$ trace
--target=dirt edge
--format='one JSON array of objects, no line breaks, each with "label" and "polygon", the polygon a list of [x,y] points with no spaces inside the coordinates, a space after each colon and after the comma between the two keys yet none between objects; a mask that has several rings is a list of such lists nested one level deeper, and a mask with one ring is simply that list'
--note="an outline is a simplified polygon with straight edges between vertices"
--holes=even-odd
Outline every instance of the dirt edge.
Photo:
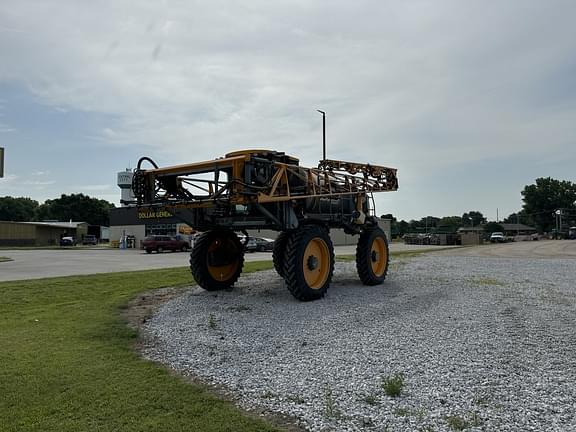
[{"label": "dirt edge", "polygon": [[[155,289],[138,295],[127,303],[121,310],[121,317],[129,328],[138,332],[138,337],[134,347],[141,357],[144,348],[155,342],[143,333],[143,326],[164,304],[173,299],[197,287],[186,287],[171,287]],[[168,368],[172,374],[181,378],[185,381],[203,388],[222,399],[231,402],[247,416],[254,418],[263,418],[276,427],[287,432],[303,432],[307,430],[299,425],[297,419],[289,416],[283,415],[262,409],[247,410],[239,405],[239,399],[235,394],[225,387],[208,382],[200,377],[189,375],[184,375],[175,370]],[[158,363],[162,368],[167,368],[165,364]]]}]

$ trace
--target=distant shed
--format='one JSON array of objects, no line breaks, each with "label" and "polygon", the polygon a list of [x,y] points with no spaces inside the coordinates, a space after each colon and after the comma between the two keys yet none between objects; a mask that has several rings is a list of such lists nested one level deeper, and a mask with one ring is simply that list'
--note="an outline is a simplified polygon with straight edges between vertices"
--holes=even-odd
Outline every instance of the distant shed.
[{"label": "distant shed", "polygon": [[79,240],[88,233],[88,224],[84,222],[20,222],[0,221],[0,246],[45,246],[58,245],[61,238],[67,236],[71,236]]}]

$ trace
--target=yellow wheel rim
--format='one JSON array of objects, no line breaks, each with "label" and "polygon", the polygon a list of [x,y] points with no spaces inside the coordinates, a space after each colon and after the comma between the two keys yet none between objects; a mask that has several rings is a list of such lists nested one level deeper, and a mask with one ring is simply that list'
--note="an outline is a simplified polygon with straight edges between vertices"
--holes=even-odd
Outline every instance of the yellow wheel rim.
[{"label": "yellow wheel rim", "polygon": [[327,244],[322,238],[316,237],[309,242],[305,250],[303,258],[303,273],[308,286],[313,289],[321,289],[326,282],[328,278],[330,270],[330,252]]},{"label": "yellow wheel rim", "polygon": [[[218,281],[222,282],[228,280],[233,277],[237,269],[239,264],[239,260],[237,259],[229,264],[224,265],[220,266],[215,266],[207,265],[208,271],[212,278]],[[216,239],[208,246],[208,254],[212,253],[221,248],[231,248],[235,249],[234,243],[227,241],[222,241],[222,239]]]},{"label": "yellow wheel rim", "polygon": [[376,237],[373,241],[371,248],[370,255],[370,262],[372,271],[376,277],[381,277],[385,272],[388,259],[388,252],[386,246],[385,239],[381,237]]}]

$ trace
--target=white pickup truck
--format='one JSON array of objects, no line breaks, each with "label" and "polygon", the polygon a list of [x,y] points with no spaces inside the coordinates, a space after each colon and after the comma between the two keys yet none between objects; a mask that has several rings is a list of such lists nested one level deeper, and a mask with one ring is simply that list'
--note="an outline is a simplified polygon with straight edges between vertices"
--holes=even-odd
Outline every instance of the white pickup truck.
[{"label": "white pickup truck", "polygon": [[506,242],[506,238],[502,232],[493,232],[490,237],[490,242],[493,243],[502,243]]}]

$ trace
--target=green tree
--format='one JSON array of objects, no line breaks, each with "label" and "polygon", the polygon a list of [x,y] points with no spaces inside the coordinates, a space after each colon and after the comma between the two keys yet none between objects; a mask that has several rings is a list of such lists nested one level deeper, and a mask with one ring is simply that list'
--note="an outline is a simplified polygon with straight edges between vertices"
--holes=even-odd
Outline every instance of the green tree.
[{"label": "green tree", "polygon": [[409,232],[409,223],[404,220],[401,220],[394,225],[396,225],[396,229],[397,235],[401,237],[402,236],[408,232]]},{"label": "green tree", "polygon": [[530,225],[534,224],[534,222],[530,216],[526,214],[525,210],[520,210],[520,211],[513,213],[506,217],[503,221],[503,223],[512,224],[520,223],[521,224]]},{"label": "green tree", "polygon": [[486,223],[486,219],[483,214],[479,211],[471,211],[464,213],[462,216],[462,222],[464,226],[477,226]]},{"label": "green tree", "polygon": [[432,216],[424,216],[420,221],[420,225],[428,228],[429,232],[432,228],[436,228],[440,219],[440,218]]},{"label": "green tree", "polygon": [[438,229],[442,231],[452,232],[456,232],[462,225],[462,218],[459,216],[450,216],[446,217],[442,217],[438,223]]},{"label": "green tree", "polygon": [[484,225],[484,231],[489,234],[495,232],[502,232],[504,231],[503,226],[496,222],[489,222]]},{"label": "green tree", "polygon": [[38,202],[29,198],[21,197],[16,198],[8,196],[0,197],[0,220],[7,221],[29,222],[34,220],[35,212],[38,207]]},{"label": "green tree", "polygon": [[555,224],[554,212],[559,209],[563,209],[574,210],[576,198],[576,184],[569,181],[561,181],[549,177],[545,178],[537,178],[535,184],[527,185],[521,193],[524,201],[523,208],[525,213],[531,215],[538,229],[542,231],[549,231],[553,229]]},{"label": "green tree", "polygon": [[80,193],[80,194],[63,195],[59,198],[47,201],[38,207],[37,214],[38,220],[51,220],[66,221],[71,220],[79,222],[86,222],[92,225],[103,225],[107,226],[109,223],[109,211],[116,206],[107,201],[90,197]]}]

